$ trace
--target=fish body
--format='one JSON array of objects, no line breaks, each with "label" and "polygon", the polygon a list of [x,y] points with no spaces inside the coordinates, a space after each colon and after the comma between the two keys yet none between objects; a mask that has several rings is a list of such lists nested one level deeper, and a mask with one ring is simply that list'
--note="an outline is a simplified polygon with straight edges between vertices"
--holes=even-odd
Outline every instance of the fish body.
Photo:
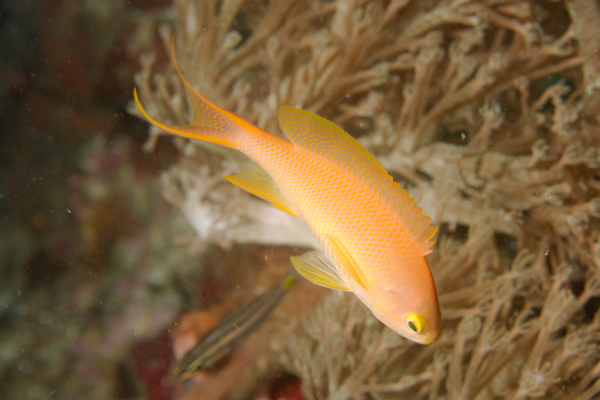
[{"label": "fish body", "polygon": [[296,276],[289,275],[250,302],[229,314],[205,335],[197,343],[182,359],[176,369],[176,373],[182,381],[190,378],[196,372],[215,368],[221,360],[231,353],[234,348],[252,332],[279,303],[284,296],[296,284]]},{"label": "fish body", "polygon": [[429,225],[431,219],[422,215],[422,211],[399,185],[395,183],[375,158],[354,139],[330,121],[308,112],[287,106],[280,107],[278,114],[280,126],[289,141],[260,129],[242,118],[209,102],[196,92],[182,76],[194,110],[194,121],[187,127],[168,126],[151,118],[142,107],[135,93],[135,100],[142,113],[154,124],[174,134],[218,144],[239,150],[255,162],[240,174],[226,177],[229,181],[270,202],[275,206],[305,221],[326,252],[311,252],[299,257],[292,257],[292,262],[300,274],[319,285],[354,292],[379,320],[404,337],[422,344],[432,343],[439,334],[441,317],[434,280],[424,256],[429,253],[437,227]]}]

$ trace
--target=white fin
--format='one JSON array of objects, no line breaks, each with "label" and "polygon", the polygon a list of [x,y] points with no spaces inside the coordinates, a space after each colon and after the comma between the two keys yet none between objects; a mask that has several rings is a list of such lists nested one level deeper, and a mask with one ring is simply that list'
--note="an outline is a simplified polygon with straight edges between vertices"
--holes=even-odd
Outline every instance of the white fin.
[{"label": "white fin", "polygon": [[339,274],[335,266],[324,253],[317,251],[311,251],[299,257],[291,256],[291,261],[298,273],[315,284],[334,289],[349,291],[350,289],[342,279]]},{"label": "white fin", "polygon": [[278,117],[281,129],[292,143],[322,156],[353,174],[363,183],[369,187],[384,200],[419,242],[423,254],[427,254],[434,242],[430,240],[437,231],[437,227],[429,225],[431,218],[422,215],[422,209],[414,204],[414,200],[396,183],[376,159],[352,137],[332,122],[309,112],[283,105],[279,110]]},{"label": "white fin", "polygon": [[227,176],[223,176],[229,181],[239,187],[269,202],[274,206],[283,211],[297,218],[298,215],[277,183],[272,179],[270,175],[257,164],[253,163],[237,175]]}]

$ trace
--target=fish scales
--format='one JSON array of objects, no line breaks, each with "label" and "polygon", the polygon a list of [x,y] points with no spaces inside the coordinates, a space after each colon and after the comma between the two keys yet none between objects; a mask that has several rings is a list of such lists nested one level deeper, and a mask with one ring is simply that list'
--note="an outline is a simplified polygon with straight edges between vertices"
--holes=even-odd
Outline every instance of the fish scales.
[{"label": "fish scales", "polygon": [[291,260],[300,274],[317,284],[336,289],[353,291],[378,319],[397,332],[411,340],[425,344],[433,342],[439,334],[441,317],[434,280],[424,255],[429,252],[437,228],[429,225],[431,219],[422,215],[422,211],[367,150],[333,123],[308,112],[285,106],[280,107],[278,115],[281,129],[289,140],[265,132],[242,118],[209,102],[196,92],[181,75],[194,109],[194,121],[187,127],[168,126],[151,118],[143,108],[134,92],[136,102],[143,114],[154,124],[174,134],[218,144],[239,150],[256,163],[237,175],[226,177],[229,181],[270,202],[275,206],[304,220],[324,248],[326,256],[314,251]]},{"label": "fish scales", "polygon": [[[276,136],[244,135],[239,147],[240,151],[247,155],[265,169],[281,187],[306,223],[320,240],[327,235],[334,235],[349,249],[367,276],[375,281],[380,277],[385,281],[391,281],[396,274],[412,282],[419,273],[408,268],[382,268],[381,265],[398,264],[388,259],[390,254],[401,253],[406,263],[415,263],[407,249],[418,246],[404,225],[381,197],[376,195],[371,187],[352,171],[326,159],[319,154],[275,137]],[[419,285],[410,285],[417,290]]]}]

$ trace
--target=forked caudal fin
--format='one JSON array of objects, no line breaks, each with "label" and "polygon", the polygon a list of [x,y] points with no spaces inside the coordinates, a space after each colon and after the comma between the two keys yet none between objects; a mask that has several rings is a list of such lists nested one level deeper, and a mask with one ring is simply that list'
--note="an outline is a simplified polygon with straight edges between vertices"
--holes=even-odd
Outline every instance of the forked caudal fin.
[{"label": "forked caudal fin", "polygon": [[232,148],[236,148],[236,137],[249,128],[254,128],[253,125],[241,117],[214,104],[197,93],[184,77],[177,64],[174,51],[174,36],[171,47],[173,63],[185,87],[191,102],[194,114],[194,118],[192,122],[189,126],[172,126],[161,123],[150,116],[142,106],[135,89],[134,90],[134,100],[139,109],[146,118],[153,124],[171,133],[188,138],[213,143]]}]

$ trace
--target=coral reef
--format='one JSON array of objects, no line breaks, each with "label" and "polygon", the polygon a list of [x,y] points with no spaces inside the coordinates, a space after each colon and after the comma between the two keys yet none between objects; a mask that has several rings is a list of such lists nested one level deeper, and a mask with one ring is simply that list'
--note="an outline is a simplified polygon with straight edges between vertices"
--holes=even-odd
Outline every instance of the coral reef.
[{"label": "coral reef", "polygon": [[[303,328],[283,342],[264,336],[278,350],[268,360],[301,378],[304,396],[310,399],[381,398],[403,396],[422,399],[479,399],[547,397],[557,399],[592,399],[600,392],[600,358],[597,350],[600,339],[600,143],[597,42],[600,11],[597,4],[585,1],[453,0],[431,1],[385,0],[291,1],[263,2],[175,0],[179,20],[176,31],[176,52],[183,74],[200,93],[273,133],[277,132],[276,108],[285,104],[308,109],[336,122],[365,145],[441,227],[433,253],[428,258],[439,290],[443,319],[442,335],[434,344],[424,347],[401,340],[374,320],[353,298],[336,292],[315,309],[296,309],[305,313]],[[213,177],[244,164],[239,156],[205,145],[173,139],[190,167],[173,166],[164,190],[168,200],[181,208],[202,239],[221,244],[222,236],[205,235],[241,216],[230,211],[251,198],[242,193],[215,198],[224,212],[207,227],[199,228],[194,212],[207,214],[199,200],[191,210],[185,200],[214,184]],[[154,57],[144,57],[136,83],[143,103],[154,117],[169,124],[187,125],[191,117],[184,90],[173,69],[154,74]],[[151,127],[147,149],[153,149],[162,131]],[[172,29],[163,26],[160,31],[168,54]],[[253,236],[259,244],[272,240],[262,234]],[[247,242],[241,238],[229,237],[227,242]]]},{"label": "coral reef", "polygon": [[221,175],[209,176],[209,166],[205,165],[199,169],[183,168],[175,166],[169,171],[162,174],[163,190],[164,196],[170,203],[178,207],[194,229],[195,233],[191,249],[193,253],[209,243],[214,243],[224,248],[230,248],[233,243],[243,244],[250,243],[269,245],[292,246],[311,248],[318,248],[319,244],[303,222],[259,200],[237,195],[238,190],[224,183]]}]

